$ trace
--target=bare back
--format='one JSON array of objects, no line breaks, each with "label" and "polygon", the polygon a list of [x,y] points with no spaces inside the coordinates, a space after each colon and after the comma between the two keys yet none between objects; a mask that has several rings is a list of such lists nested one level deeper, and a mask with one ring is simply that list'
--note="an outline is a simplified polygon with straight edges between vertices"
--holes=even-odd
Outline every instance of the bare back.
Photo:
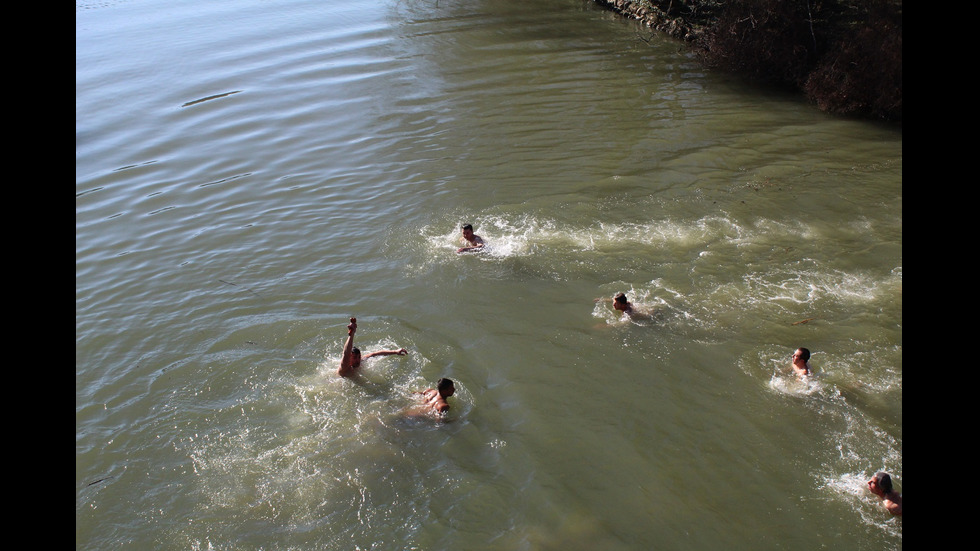
[{"label": "bare back", "polygon": [[422,393],[426,406],[434,410],[439,413],[443,413],[451,409],[448,403],[436,389],[428,389]]}]

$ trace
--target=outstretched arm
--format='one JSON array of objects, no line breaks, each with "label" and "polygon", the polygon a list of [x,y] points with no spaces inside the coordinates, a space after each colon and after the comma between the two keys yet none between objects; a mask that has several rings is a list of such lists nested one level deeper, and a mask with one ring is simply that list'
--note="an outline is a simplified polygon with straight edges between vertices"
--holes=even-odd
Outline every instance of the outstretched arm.
[{"label": "outstretched arm", "polygon": [[356,331],[356,318],[351,317],[348,327],[348,337],[345,343],[341,362],[337,373],[341,376],[345,376],[353,372],[352,360],[353,338]]},{"label": "outstretched arm", "polygon": [[396,350],[381,350],[369,353],[363,354],[361,358],[365,359],[369,358],[373,356],[398,355],[406,355],[408,351],[404,348]]}]

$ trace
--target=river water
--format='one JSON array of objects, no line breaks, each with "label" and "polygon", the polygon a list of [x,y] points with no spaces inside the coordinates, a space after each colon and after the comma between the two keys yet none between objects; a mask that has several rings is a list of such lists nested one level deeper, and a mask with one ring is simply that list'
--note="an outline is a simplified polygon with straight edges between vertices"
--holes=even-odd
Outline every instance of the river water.
[{"label": "river water", "polygon": [[[875,471],[886,470],[902,485],[902,129],[825,115],[796,97],[759,90],[703,68],[684,46],[584,0],[281,0],[76,0],[76,549],[365,550],[540,550],[901,549],[902,519],[889,517],[864,484]],[[442,420],[405,417],[415,391],[434,386],[440,376],[457,381],[449,414]],[[335,375],[350,316],[359,318],[355,344],[365,351],[405,347],[409,354],[368,359],[356,378]],[[471,223],[490,245],[480,254],[456,254],[461,223]],[[814,375],[804,382],[789,372],[790,355],[800,345],[811,349]],[[602,299],[622,291],[650,318],[621,318]]]}]

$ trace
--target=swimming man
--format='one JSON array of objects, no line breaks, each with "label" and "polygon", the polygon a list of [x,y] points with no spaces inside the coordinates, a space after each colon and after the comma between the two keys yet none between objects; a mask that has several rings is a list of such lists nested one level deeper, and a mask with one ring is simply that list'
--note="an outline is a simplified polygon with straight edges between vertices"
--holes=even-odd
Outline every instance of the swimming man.
[{"label": "swimming man", "polygon": [[473,232],[473,228],[471,224],[464,224],[462,227],[462,235],[460,239],[461,242],[464,246],[456,250],[459,253],[482,250],[485,244],[484,240]]},{"label": "swimming man", "polygon": [[623,313],[634,319],[640,319],[647,320],[652,318],[652,314],[635,309],[633,305],[628,299],[625,293],[619,292],[612,299],[604,298],[598,298],[594,299],[594,302],[598,302],[602,301],[607,302],[611,300],[614,309]]},{"label": "swimming man", "polygon": [[374,356],[395,355],[406,355],[408,351],[404,348],[396,350],[381,350],[362,355],[359,349],[353,346],[353,338],[357,328],[356,319],[352,317],[348,326],[348,338],[345,343],[341,362],[338,371],[338,375],[344,377],[353,374],[360,365],[362,361]]},{"label": "swimming man", "polygon": [[416,393],[421,395],[424,402],[423,407],[426,411],[430,409],[437,413],[441,414],[446,412],[451,408],[445,399],[455,394],[455,388],[454,383],[451,379],[445,378],[440,378],[437,383],[437,389],[430,388]]},{"label": "swimming man", "polygon": [[884,472],[877,472],[867,483],[870,491],[874,494],[881,498],[884,506],[892,514],[898,516],[902,516],[902,498],[900,494],[893,489],[892,482],[889,474]]},{"label": "swimming man", "polygon": [[806,348],[801,347],[794,351],[792,358],[792,367],[795,373],[801,377],[805,377],[811,375],[811,369],[808,361],[810,357],[810,351]]}]

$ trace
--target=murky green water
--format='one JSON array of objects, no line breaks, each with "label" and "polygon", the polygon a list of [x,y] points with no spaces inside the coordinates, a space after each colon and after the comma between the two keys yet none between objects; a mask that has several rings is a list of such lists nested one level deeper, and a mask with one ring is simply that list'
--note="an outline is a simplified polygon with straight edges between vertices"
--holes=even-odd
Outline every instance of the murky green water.
[{"label": "murky green water", "polygon": [[[827,116],[798,100],[755,90],[702,68],[680,43],[663,39],[586,1],[182,2],[76,2],[76,549],[818,549],[902,548],[902,526],[876,503],[863,484],[878,469],[902,479],[902,137],[899,129]],[[359,318],[356,344],[364,350],[405,346],[409,355],[371,359],[355,381],[335,376],[349,316]],[[400,414],[441,376],[458,382],[446,423],[411,421]],[[600,298],[622,291],[654,316],[648,320],[620,319]],[[475,255],[456,255],[459,223],[472,222],[491,250]],[[789,375],[789,356],[797,346],[810,347],[815,376],[805,383]]]}]

